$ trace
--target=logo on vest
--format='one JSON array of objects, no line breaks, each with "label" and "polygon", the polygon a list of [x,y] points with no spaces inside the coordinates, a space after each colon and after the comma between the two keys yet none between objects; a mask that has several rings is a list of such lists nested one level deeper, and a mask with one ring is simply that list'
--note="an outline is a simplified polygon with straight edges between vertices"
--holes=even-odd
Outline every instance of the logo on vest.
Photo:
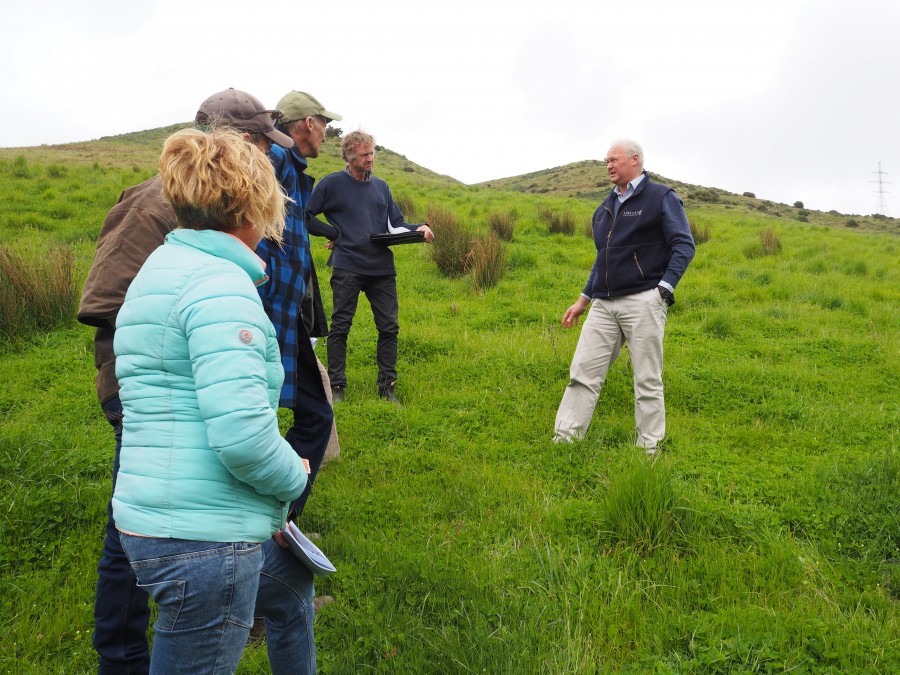
[{"label": "logo on vest", "polygon": [[253,336],[251,330],[244,329],[239,331],[238,336],[240,341],[245,344],[250,344],[253,340]]},{"label": "logo on vest", "polygon": [[634,217],[639,216],[642,214],[642,210],[637,210],[639,211],[627,211],[623,213],[623,217]]}]

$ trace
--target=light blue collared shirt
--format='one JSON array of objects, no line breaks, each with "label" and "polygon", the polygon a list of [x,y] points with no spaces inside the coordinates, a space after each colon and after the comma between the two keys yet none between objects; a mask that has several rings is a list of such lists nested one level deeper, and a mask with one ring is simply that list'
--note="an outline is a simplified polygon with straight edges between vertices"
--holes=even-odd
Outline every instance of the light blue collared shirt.
[{"label": "light blue collared shirt", "polygon": [[633,194],[636,188],[644,179],[644,174],[642,173],[631,181],[627,183],[624,194],[619,194],[618,189],[614,187],[619,205]]}]

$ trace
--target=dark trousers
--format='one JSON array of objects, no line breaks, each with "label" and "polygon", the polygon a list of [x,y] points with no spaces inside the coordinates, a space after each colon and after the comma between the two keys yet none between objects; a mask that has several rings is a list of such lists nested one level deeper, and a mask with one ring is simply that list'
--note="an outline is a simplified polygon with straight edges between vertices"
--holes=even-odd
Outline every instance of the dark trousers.
[{"label": "dark trousers", "polygon": [[346,386],[346,343],[357,307],[360,291],[364,292],[371,307],[378,335],[376,356],[379,369],[377,383],[380,391],[397,381],[397,340],[399,332],[398,313],[398,299],[395,275],[375,276],[358,274],[341,269],[334,269],[331,280],[333,295],[333,309],[327,345],[328,371],[332,386]]},{"label": "dark trousers", "polygon": [[[101,675],[114,674],[131,675],[149,673],[150,657],[146,635],[150,617],[147,592],[138,587],[133,570],[123,550],[113,517],[111,499],[106,507],[108,516],[104,544],[98,567],[98,577],[94,609],[94,628],[92,643],[100,658],[98,671]],[[104,403],[103,408],[108,420],[113,427],[116,441],[112,482],[114,491],[120,462],[122,423],[122,407],[119,397],[115,396]]]},{"label": "dark trousers", "polygon": [[296,394],[293,425],[284,436],[298,455],[309,461],[311,471],[304,492],[291,503],[290,518],[294,518],[302,513],[328,446],[333,422],[333,409],[327,398],[315,355],[304,325],[300,320],[297,329],[299,334],[298,345],[296,383]]}]

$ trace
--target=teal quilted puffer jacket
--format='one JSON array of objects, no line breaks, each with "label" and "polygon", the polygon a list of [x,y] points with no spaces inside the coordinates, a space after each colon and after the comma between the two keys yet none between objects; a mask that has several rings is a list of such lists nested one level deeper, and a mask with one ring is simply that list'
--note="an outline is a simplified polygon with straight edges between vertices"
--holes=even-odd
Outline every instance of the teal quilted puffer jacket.
[{"label": "teal quilted puffer jacket", "polygon": [[288,502],[300,495],[308,479],[299,458],[278,431],[277,404],[284,376],[274,329],[265,313],[255,286],[267,281],[261,260],[239,240],[222,232],[177,229],[152,253],[132,283],[117,318],[115,338],[116,370],[124,413],[120,467],[113,499],[114,518],[120,531],[145,536],[207,541],[262,542],[284,523]]}]

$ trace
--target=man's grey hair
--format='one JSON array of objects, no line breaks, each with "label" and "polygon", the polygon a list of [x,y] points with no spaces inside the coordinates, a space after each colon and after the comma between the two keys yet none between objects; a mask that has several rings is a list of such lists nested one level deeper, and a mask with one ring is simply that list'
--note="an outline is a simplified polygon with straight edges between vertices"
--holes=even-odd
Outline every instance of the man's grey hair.
[{"label": "man's grey hair", "polygon": [[644,163],[644,157],[643,150],[640,144],[633,140],[627,139],[617,139],[612,143],[611,148],[617,148],[623,150],[626,155],[630,157],[637,154],[641,170],[643,169]]}]

